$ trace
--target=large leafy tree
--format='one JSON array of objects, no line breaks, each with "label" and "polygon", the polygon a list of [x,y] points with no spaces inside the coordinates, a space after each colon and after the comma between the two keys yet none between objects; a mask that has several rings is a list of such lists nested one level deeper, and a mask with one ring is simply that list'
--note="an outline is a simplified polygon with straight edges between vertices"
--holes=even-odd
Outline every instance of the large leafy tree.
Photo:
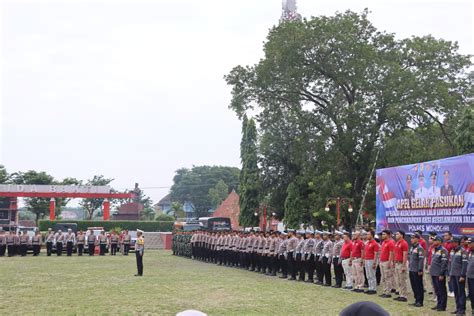
[{"label": "large leafy tree", "polygon": [[253,227],[258,225],[260,217],[253,214],[258,210],[260,201],[260,178],[258,165],[257,144],[257,133],[255,121],[252,118],[247,120],[244,120],[243,131],[242,133],[243,137],[241,145],[241,155],[242,167],[239,190],[240,194],[239,204],[240,204],[239,224],[244,227]]},{"label": "large leafy tree", "polygon": [[[472,80],[465,72],[471,64],[469,56],[458,54],[458,44],[429,36],[396,39],[394,34],[378,31],[367,18],[368,12],[356,13],[348,11],[334,16],[323,16],[301,21],[285,22],[271,29],[264,45],[264,58],[252,66],[236,66],[226,77],[227,83],[232,86],[232,100],[230,106],[240,118],[250,111],[257,113],[262,139],[260,144],[265,188],[273,194],[272,200],[281,207],[288,193],[288,186],[299,175],[312,176],[313,189],[310,195],[319,205],[312,205],[318,212],[325,204],[324,188],[321,184],[321,175],[332,172],[334,193],[347,195],[355,200],[354,208],[358,208],[377,152],[385,144],[384,140],[395,134],[425,128],[435,129],[443,146],[443,151],[451,155],[456,154],[452,122],[449,118],[455,117],[468,96]],[[266,185],[279,181],[284,184],[273,189]]]},{"label": "large leafy tree", "polygon": [[463,114],[459,125],[457,131],[457,136],[456,140],[460,154],[474,153],[474,106],[470,106],[465,109]]},{"label": "large leafy tree", "polygon": [[170,190],[171,199],[175,202],[179,202],[183,204],[189,201],[194,207],[195,216],[208,216],[209,212],[214,206],[209,195],[209,190],[216,187],[217,183],[221,180],[227,185],[230,190],[237,187],[239,182],[239,175],[240,171],[238,168],[222,166],[195,166],[190,169],[184,168],[178,169],[173,179],[174,183]]},{"label": "large leafy tree", "polygon": [[[86,219],[92,219],[95,211],[101,209],[104,199],[102,198],[85,198],[80,202],[80,206],[84,208],[86,215]],[[98,186],[102,186],[109,185],[114,179],[110,178],[106,178],[102,175],[96,175],[90,179],[86,181],[85,185]],[[111,201],[112,203],[116,201]]]},{"label": "large leafy tree", "polygon": [[208,193],[211,204],[213,208],[217,208],[227,197],[229,193],[229,188],[227,184],[222,180],[219,180],[219,181],[214,188],[209,189],[209,193]]}]

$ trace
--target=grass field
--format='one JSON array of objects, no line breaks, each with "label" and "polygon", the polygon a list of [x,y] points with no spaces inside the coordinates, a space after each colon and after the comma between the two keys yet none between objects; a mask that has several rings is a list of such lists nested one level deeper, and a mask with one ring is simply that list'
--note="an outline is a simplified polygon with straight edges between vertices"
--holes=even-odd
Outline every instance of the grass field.
[{"label": "grass field", "polygon": [[[430,310],[434,303],[427,300],[423,309],[417,309],[406,304],[331,288],[324,288],[311,284],[289,281],[237,269],[222,267],[173,256],[167,251],[148,251],[144,258],[144,277],[134,277],[136,270],[134,253],[130,256],[80,257],[46,257],[43,252],[40,257],[26,257],[0,258],[0,275],[1,279],[0,302],[0,315],[22,314],[61,315],[136,314],[173,315],[185,309],[197,309],[212,315],[335,315],[346,306],[357,301],[370,299],[380,304],[393,315],[444,315]],[[449,298],[448,311],[454,310],[454,300]]]}]

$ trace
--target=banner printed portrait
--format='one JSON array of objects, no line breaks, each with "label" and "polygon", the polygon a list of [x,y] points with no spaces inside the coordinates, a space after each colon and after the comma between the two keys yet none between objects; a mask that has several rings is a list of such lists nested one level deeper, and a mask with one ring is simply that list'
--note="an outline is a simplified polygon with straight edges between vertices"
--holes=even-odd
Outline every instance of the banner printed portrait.
[{"label": "banner printed portrait", "polygon": [[411,231],[419,230],[426,232],[441,232],[450,231],[454,234],[467,235],[474,235],[474,154],[470,154],[433,161],[376,170],[376,223],[378,232],[384,229]]}]

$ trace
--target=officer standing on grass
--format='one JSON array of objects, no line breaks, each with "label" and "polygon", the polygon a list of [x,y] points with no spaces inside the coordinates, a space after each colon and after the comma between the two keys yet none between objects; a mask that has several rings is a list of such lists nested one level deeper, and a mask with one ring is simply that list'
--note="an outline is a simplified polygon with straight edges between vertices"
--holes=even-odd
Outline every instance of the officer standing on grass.
[{"label": "officer standing on grass", "polygon": [[95,237],[94,233],[92,229],[89,230],[89,234],[87,237],[88,248],[89,256],[93,256],[95,251],[96,235]]},{"label": "officer standing on grass", "polygon": [[107,237],[104,230],[102,230],[98,238],[99,239],[100,253],[101,256],[104,256],[106,251],[107,245]]},{"label": "officer standing on grass", "polygon": [[468,291],[469,299],[471,303],[471,308],[473,312],[474,310],[474,244],[473,240],[469,237],[468,241],[470,252],[468,256],[468,262],[466,275],[468,287]]},{"label": "officer standing on grass", "polygon": [[143,274],[143,261],[144,249],[145,241],[142,235],[143,235],[143,231],[139,230],[137,230],[137,239],[135,249],[136,258],[137,266],[137,274],[134,275],[137,276],[142,276]]},{"label": "officer standing on grass", "polygon": [[445,311],[447,307],[447,299],[446,278],[448,274],[448,253],[446,249],[441,244],[441,238],[437,235],[434,240],[434,252],[432,255],[430,271],[432,278],[434,289],[437,296],[437,305],[431,309],[438,311]]},{"label": "officer standing on grass", "polygon": [[57,257],[62,255],[63,245],[63,244],[65,240],[65,235],[63,235],[61,230],[58,230],[58,232],[55,238],[56,248]]},{"label": "officer standing on grass", "polygon": [[465,315],[466,303],[465,283],[468,260],[467,259],[467,253],[460,244],[460,238],[455,237],[450,241],[453,245],[449,259],[448,269],[449,273],[449,281],[451,282],[455,296],[456,309],[452,314],[461,315]]},{"label": "officer standing on grass", "polygon": [[125,230],[125,232],[123,236],[123,255],[128,256],[130,247],[131,237],[127,230]]},{"label": "officer standing on grass", "polygon": [[111,248],[110,255],[111,255],[115,256],[116,254],[119,239],[117,234],[116,233],[114,229],[110,237],[110,242]]},{"label": "officer standing on grass", "polygon": [[82,231],[81,229],[78,233],[77,238],[77,248],[78,256],[82,256],[85,242],[85,236]]},{"label": "officer standing on grass", "polygon": [[51,256],[53,244],[55,238],[54,233],[51,228],[48,228],[48,232],[46,238],[46,244],[47,256]]},{"label": "officer standing on grass", "polygon": [[423,275],[425,252],[424,248],[420,245],[419,241],[421,237],[419,234],[416,233],[411,236],[411,242],[412,246],[409,253],[409,277],[411,286],[414,294],[415,302],[414,304],[410,304],[416,307],[422,307],[424,299]]},{"label": "officer standing on grass", "polygon": [[72,256],[73,249],[74,245],[76,242],[76,237],[74,232],[72,232],[72,229],[68,229],[68,232],[65,238],[66,239],[67,255],[68,256]]},{"label": "officer standing on grass", "polygon": [[32,237],[33,255],[33,256],[37,256],[39,255],[42,242],[42,238],[41,234],[39,230],[36,230],[35,232],[35,236]]},{"label": "officer standing on grass", "polygon": [[15,255],[15,235],[13,230],[11,230],[9,234],[6,238],[7,247],[8,251],[8,257],[11,257]]}]

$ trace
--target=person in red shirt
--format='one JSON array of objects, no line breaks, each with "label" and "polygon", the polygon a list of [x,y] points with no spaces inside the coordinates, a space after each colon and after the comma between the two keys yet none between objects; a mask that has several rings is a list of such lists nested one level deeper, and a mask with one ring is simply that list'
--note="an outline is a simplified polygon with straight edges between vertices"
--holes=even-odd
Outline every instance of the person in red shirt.
[{"label": "person in red shirt", "polygon": [[351,258],[351,254],[352,242],[350,238],[350,234],[349,232],[345,232],[344,231],[343,236],[344,243],[341,249],[341,253],[340,258],[346,278],[346,284],[345,289],[352,290],[353,286],[353,282],[352,269],[350,265]]},{"label": "person in red shirt", "polygon": [[376,294],[376,288],[377,284],[376,277],[376,269],[378,264],[379,258],[380,245],[374,240],[374,235],[375,235],[374,231],[370,230],[367,234],[367,242],[364,248],[364,257],[365,269],[367,274],[368,284],[369,285],[368,290],[364,293],[371,295]]},{"label": "person in red shirt", "polygon": [[364,284],[364,274],[363,267],[364,269],[363,256],[364,244],[360,237],[360,231],[353,232],[353,238],[351,250],[351,257],[350,264],[352,267],[352,271],[354,292],[364,292],[363,288]]},{"label": "person in red shirt", "polygon": [[434,289],[431,276],[429,272],[431,264],[431,259],[434,252],[435,247],[434,244],[434,238],[437,234],[435,232],[431,232],[428,241],[428,249],[426,259],[425,267],[424,280],[424,284],[428,294],[433,295],[432,298],[433,301],[436,301],[436,293],[434,293]]},{"label": "person in red shirt", "polygon": [[395,274],[395,278],[397,282],[398,287],[399,297],[393,299],[397,301],[407,302],[407,270],[408,248],[408,244],[405,240],[405,231],[399,230],[396,234],[396,241],[394,251]]},{"label": "person in red shirt", "polygon": [[427,251],[427,245],[425,239],[423,238],[423,234],[421,230],[418,230],[414,232],[420,235],[418,236],[422,237],[419,239],[419,243],[422,248],[426,251]]},{"label": "person in red shirt", "polygon": [[391,298],[391,290],[395,288],[394,270],[393,261],[395,242],[392,238],[392,232],[389,230],[384,230],[381,235],[382,239],[382,244],[380,254],[380,264],[382,279],[384,285],[383,292],[379,297],[386,298]]}]

